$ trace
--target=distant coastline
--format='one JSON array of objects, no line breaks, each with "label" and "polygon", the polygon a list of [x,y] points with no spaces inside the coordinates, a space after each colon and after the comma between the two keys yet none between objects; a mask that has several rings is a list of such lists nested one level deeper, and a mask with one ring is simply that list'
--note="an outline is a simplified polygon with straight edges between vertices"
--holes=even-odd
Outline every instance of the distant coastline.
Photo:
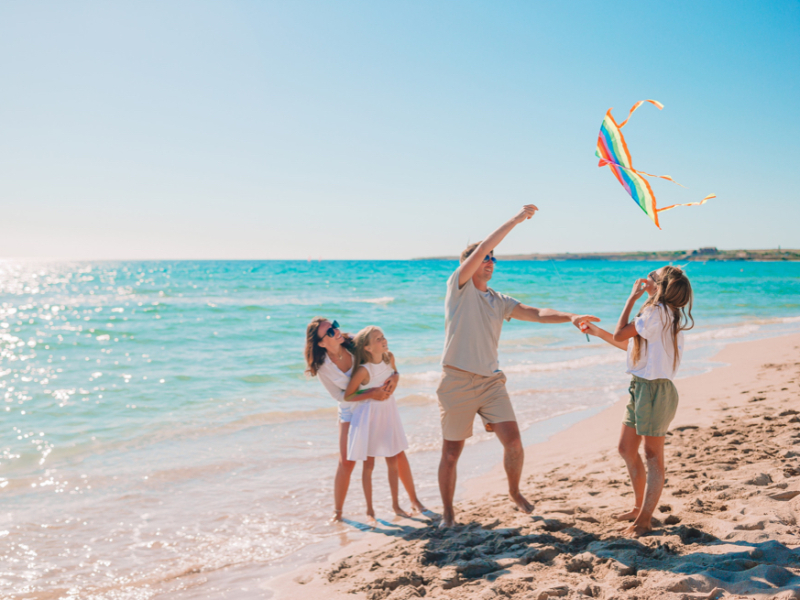
[{"label": "distant coastline", "polygon": [[[738,250],[719,250],[713,246],[694,250],[659,251],[649,252],[617,252],[583,253],[526,254],[498,255],[502,260],[523,260],[540,261],[555,260],[559,261],[568,260],[644,261],[796,261],[800,261],[800,250],[796,249]],[[458,260],[457,256],[417,258],[413,260]]]}]

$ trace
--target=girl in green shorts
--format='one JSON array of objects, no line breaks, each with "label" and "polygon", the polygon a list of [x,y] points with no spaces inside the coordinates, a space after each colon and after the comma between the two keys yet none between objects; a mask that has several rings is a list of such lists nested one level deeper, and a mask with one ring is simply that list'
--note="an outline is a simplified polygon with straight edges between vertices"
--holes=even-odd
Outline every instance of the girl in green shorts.
[{"label": "girl in green shorts", "polygon": [[[691,313],[692,301],[692,289],[686,274],[678,267],[666,266],[650,273],[646,279],[637,279],[620,317],[613,335],[591,323],[581,323],[582,331],[594,335],[615,346],[627,351],[627,372],[631,374],[630,400],[627,406],[619,443],[619,452],[625,460],[635,494],[635,504],[632,510],[615,516],[622,521],[633,521],[625,531],[626,535],[639,536],[652,530],[651,518],[662,492],[665,477],[664,458],[664,437],[677,410],[678,394],[672,381],[677,373],[683,349],[683,331],[691,329],[694,323]],[[630,314],[637,301],[646,291],[649,297],[636,317],[630,321]],[[643,439],[647,471],[638,450]]]}]

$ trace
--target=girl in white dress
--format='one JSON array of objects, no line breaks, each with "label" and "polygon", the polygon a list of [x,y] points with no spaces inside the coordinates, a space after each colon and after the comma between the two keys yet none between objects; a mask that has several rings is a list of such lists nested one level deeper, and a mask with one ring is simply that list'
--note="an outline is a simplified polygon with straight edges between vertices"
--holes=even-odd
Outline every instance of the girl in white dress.
[{"label": "girl in white dress", "polygon": [[[384,400],[375,399],[359,402],[353,407],[348,437],[347,454],[348,461],[374,461],[374,457],[386,457],[393,509],[398,516],[410,516],[399,506],[398,491],[398,457],[409,447],[394,396]],[[345,400],[352,400],[367,390],[382,386],[389,379],[397,374],[394,357],[388,350],[388,344],[382,330],[371,325],[359,332],[354,338],[355,352],[355,365],[353,374],[345,392]],[[374,511],[372,507],[371,486],[364,482],[369,517],[374,518]],[[415,508],[425,510],[417,501],[412,478],[410,489],[406,486]]]},{"label": "girl in white dress", "polygon": [[[399,380],[397,373],[382,384],[362,391],[350,401],[345,401],[345,392],[356,363],[352,351],[354,347],[351,336],[341,333],[337,321],[315,316],[308,325],[306,333],[305,359],[308,367],[307,372],[312,377],[317,376],[332,398],[338,402],[339,450],[339,461],[334,482],[334,509],[333,521],[343,521],[343,507],[355,461],[347,460],[347,449],[352,409],[363,401],[389,399]],[[413,509],[429,517],[433,515],[424,507],[416,496],[411,469],[405,452],[401,452],[396,458],[398,475],[411,500]],[[375,459],[369,459],[363,463],[362,479],[365,495],[368,499],[368,510],[374,513],[371,507],[371,482]],[[369,516],[373,522],[375,516]]]}]

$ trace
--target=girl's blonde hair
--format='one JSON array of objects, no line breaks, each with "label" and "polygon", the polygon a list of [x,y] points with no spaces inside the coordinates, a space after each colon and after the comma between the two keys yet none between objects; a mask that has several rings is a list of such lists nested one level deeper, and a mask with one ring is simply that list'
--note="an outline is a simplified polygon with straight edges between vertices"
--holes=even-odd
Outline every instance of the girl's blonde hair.
[{"label": "girl's blonde hair", "polygon": [[[673,354],[673,369],[677,367],[678,361],[678,332],[693,329],[694,322],[691,312],[693,300],[692,288],[688,278],[681,268],[669,265],[662,268],[655,294],[648,299],[639,315],[649,306],[663,305],[668,315],[671,315],[672,320],[671,324],[662,322],[663,327],[662,336],[669,330],[672,337]],[[633,340],[632,357],[634,364],[638,363],[641,355],[642,343],[646,354],[648,342],[637,333]]]},{"label": "girl's blonde hair", "polygon": [[[375,326],[367,326],[356,334],[354,338],[354,368],[368,362],[374,362],[373,358],[370,352],[365,349],[369,342],[369,338],[372,333],[376,331],[381,331],[379,327]],[[385,363],[390,364],[391,360],[388,353],[382,353],[381,360]]]}]

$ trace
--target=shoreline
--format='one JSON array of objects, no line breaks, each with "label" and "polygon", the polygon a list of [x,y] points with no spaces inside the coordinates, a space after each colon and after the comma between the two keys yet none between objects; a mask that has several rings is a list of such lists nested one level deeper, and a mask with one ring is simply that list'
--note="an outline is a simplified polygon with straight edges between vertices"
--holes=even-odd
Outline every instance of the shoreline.
[{"label": "shoreline", "polygon": [[[791,364],[786,360],[798,355],[800,333],[728,344],[712,360],[725,363],[705,373],[675,380],[681,397],[681,405],[670,432],[692,432],[711,427],[726,411],[731,417],[747,410],[750,398],[718,397],[731,386],[726,381],[736,381],[739,387],[767,387],[767,381],[759,385],[758,368]],[[622,398],[610,406],[552,435],[546,441],[526,446],[526,462],[523,474],[523,493],[531,494],[531,484],[547,480],[548,471],[584,471],[608,462],[604,468],[615,470],[616,477],[623,485],[616,492],[625,492],[629,487],[622,460],[616,457],[616,444],[626,398]],[[270,591],[277,598],[373,598],[395,596],[357,593],[352,589],[344,589],[357,580],[363,582],[372,571],[353,568],[340,568],[343,560],[348,564],[367,554],[380,553],[382,547],[408,544],[407,538],[419,537],[427,528],[419,521],[407,526],[405,522],[393,524],[399,531],[394,535],[371,533],[328,554],[278,577],[261,580],[258,586],[261,592]],[[504,494],[485,490],[505,490],[505,475],[501,465],[496,465],[489,473],[463,482],[458,504],[459,522],[477,512],[488,518],[504,511],[513,522],[535,520],[548,501],[530,496],[537,504],[532,517],[512,510]],[[667,456],[668,480],[660,503],[679,504],[673,496],[675,482],[669,482],[671,459]],[[789,399],[776,399],[800,410],[800,397],[795,386]],[[761,529],[737,529],[746,537],[770,537]],[[473,523],[456,529],[470,528],[474,525],[484,530],[496,530],[507,519],[496,519],[491,528]],[[576,492],[583,509],[590,510],[594,493],[584,497]],[[474,578],[470,583],[490,583],[488,576]],[[466,590],[461,584],[452,589],[463,597]],[[447,586],[440,586],[441,597],[450,597]],[[537,485],[536,489],[547,495],[548,485]],[[800,496],[800,480],[796,480],[788,487],[797,488]],[[657,536],[646,536],[643,540],[655,540]],[[480,507],[488,503],[493,507],[489,510]],[[662,597],[666,589],[660,589],[656,594]],[[793,538],[793,545],[800,543],[800,538]],[[799,376],[790,385],[798,386]],[[800,577],[800,570],[789,574]],[[800,562],[800,554],[792,559]],[[589,516],[596,522],[603,519]],[[352,569],[354,573],[342,573]],[[800,590],[800,578],[796,582]]]}]

